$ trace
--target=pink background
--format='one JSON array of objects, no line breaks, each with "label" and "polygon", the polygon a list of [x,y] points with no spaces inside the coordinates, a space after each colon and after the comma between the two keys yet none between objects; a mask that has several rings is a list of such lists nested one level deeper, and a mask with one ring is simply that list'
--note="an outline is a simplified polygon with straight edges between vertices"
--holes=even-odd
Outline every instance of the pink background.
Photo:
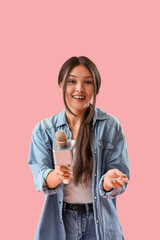
[{"label": "pink background", "polygon": [[58,90],[57,83],[58,73],[63,62],[72,56],[85,55],[92,59],[99,69],[102,79],[102,85],[96,105],[105,111],[114,115],[119,119],[126,135],[131,169],[131,179],[126,192],[117,198],[117,205],[119,217],[126,240],[143,239],[147,240],[159,238],[159,216],[160,212],[159,205],[160,200],[159,187],[160,164],[159,153],[160,116],[159,112],[160,50],[160,8],[159,1],[142,1],[138,0],[130,1],[110,1],[104,0],[99,1],[88,0],[74,1],[76,0],[44,1],[39,0],[25,1],[18,0],[10,1],[6,0],[0,2],[0,42],[0,57],[1,101],[1,200],[0,208],[1,226],[1,239],[8,239],[29,240],[33,238],[44,201],[44,196],[35,190],[33,183],[33,177],[27,163],[32,130],[36,123],[43,119],[60,112],[63,108],[62,96]]}]

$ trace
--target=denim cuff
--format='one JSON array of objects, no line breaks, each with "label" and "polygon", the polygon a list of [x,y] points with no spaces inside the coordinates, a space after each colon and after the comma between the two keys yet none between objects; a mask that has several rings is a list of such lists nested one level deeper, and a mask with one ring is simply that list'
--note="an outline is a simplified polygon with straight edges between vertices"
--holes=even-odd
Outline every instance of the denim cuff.
[{"label": "denim cuff", "polygon": [[121,194],[121,193],[125,191],[125,185],[124,185],[120,188],[114,188],[109,191],[106,191],[103,187],[103,183],[105,175],[103,175],[100,180],[99,185],[99,192],[101,197],[109,199],[112,199]]},{"label": "denim cuff", "polygon": [[49,195],[57,193],[56,188],[52,189],[48,188],[46,183],[46,179],[48,175],[52,170],[53,172],[53,169],[48,168],[40,172],[37,179],[38,191],[39,191],[45,194]]}]

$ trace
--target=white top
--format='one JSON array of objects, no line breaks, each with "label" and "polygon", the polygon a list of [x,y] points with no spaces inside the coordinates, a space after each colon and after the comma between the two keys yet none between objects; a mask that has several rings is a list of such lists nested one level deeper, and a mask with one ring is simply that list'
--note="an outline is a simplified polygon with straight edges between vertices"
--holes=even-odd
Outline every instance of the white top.
[{"label": "white top", "polygon": [[[91,203],[92,201],[92,183],[91,185],[86,187],[79,184],[76,186],[73,181],[73,179],[71,179],[69,183],[70,184],[64,184],[63,191],[63,199],[65,202],[72,203]],[[72,157],[73,155],[72,162],[72,168],[75,162],[75,146],[76,140],[71,140],[72,146]]]}]

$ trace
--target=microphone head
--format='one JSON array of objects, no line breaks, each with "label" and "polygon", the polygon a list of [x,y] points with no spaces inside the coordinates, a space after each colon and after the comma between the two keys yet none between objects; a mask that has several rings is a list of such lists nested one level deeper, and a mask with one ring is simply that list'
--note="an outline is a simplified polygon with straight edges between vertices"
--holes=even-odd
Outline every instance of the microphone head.
[{"label": "microphone head", "polygon": [[58,130],[55,134],[55,140],[58,146],[61,146],[59,147],[67,145],[67,139],[68,139],[66,134],[64,130]]}]

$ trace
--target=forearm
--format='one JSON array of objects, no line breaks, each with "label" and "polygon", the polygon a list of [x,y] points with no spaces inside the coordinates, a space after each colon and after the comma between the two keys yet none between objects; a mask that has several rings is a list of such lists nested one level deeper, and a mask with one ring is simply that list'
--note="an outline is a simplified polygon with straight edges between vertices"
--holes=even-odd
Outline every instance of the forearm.
[{"label": "forearm", "polygon": [[55,170],[54,170],[50,172],[47,177],[46,180],[47,187],[51,189],[56,188],[63,180],[58,178],[55,172]]}]

